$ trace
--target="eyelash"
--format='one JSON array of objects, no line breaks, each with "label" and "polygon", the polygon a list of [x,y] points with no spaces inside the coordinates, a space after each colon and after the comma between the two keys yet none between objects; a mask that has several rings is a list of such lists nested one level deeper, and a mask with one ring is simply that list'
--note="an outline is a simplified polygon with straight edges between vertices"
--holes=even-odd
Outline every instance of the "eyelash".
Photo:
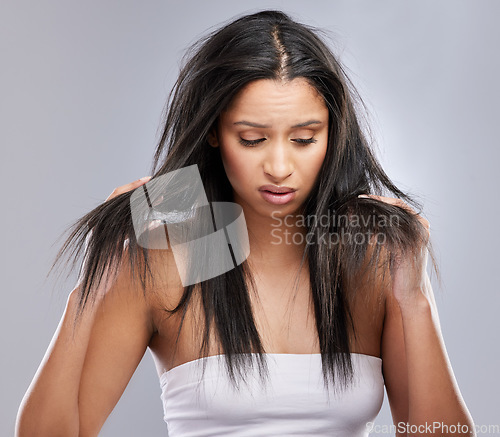
[{"label": "eyelash", "polygon": [[[244,146],[249,147],[250,147],[254,146],[259,143],[260,143],[266,139],[264,138],[263,138],[255,140],[247,140],[242,138],[241,137],[239,142]],[[293,141],[297,142],[297,143],[305,145],[317,142],[317,140],[313,137],[312,137],[308,139],[294,139]]]}]

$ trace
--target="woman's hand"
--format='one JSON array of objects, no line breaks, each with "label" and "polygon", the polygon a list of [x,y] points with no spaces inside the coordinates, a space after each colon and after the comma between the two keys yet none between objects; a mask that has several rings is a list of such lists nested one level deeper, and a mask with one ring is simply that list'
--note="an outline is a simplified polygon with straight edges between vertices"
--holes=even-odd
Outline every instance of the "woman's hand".
[{"label": "woman's hand", "polygon": [[137,188],[145,183],[147,183],[151,178],[151,176],[146,176],[135,181],[116,188],[113,191],[108,197],[106,200],[107,201],[119,195]]},{"label": "woman's hand", "polygon": [[429,277],[426,270],[428,255],[427,243],[430,236],[430,223],[423,217],[414,211],[410,206],[400,199],[374,195],[362,195],[359,197],[367,197],[382,201],[405,209],[412,214],[416,216],[424,228],[425,236],[422,240],[420,246],[412,248],[408,253],[396,255],[395,266],[392,277],[392,292],[399,305],[402,310],[406,309],[410,310],[415,309],[415,305],[421,302],[433,304],[434,299]]}]

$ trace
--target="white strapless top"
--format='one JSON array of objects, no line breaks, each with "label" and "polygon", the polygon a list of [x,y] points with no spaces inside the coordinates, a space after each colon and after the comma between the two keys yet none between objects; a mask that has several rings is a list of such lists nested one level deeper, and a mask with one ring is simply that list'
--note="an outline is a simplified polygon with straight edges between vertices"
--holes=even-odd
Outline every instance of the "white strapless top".
[{"label": "white strapless top", "polygon": [[[241,383],[239,392],[234,388],[226,373],[224,355],[211,356],[188,362],[175,367],[160,376],[164,414],[169,437],[213,437],[230,436],[238,437],[313,436],[365,437],[369,435],[368,422],[372,422],[380,410],[384,396],[384,382],[381,369],[382,361],[379,357],[355,353],[351,354],[355,380],[346,390],[337,395],[330,384],[329,393],[324,386],[321,361],[321,354],[290,354],[268,353],[266,357],[270,374],[265,385],[261,384],[257,360],[248,376],[248,384]],[[207,360],[204,378],[200,381],[203,359]]]}]

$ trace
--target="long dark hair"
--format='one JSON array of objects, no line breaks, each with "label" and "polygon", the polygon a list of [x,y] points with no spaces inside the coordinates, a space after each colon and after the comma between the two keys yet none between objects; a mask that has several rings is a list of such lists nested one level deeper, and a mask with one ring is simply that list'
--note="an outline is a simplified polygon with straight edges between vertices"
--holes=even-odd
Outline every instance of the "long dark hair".
[{"label": "long dark hair", "polygon": [[[301,260],[309,265],[311,293],[322,360],[325,385],[331,380],[338,387],[346,388],[353,375],[349,342],[350,333],[356,335],[349,305],[361,287],[354,278],[366,277],[359,272],[392,272],[398,257],[426,244],[434,265],[434,257],[423,227],[414,215],[402,208],[370,198],[357,198],[362,193],[388,195],[402,199],[420,211],[420,204],[396,187],[383,170],[375,157],[359,115],[363,103],[345,73],[344,69],[315,29],[295,21],[281,11],[267,10],[241,17],[212,32],[192,46],[167,101],[163,128],[152,164],[152,179],[194,164],[198,167],[209,201],[232,201],[232,190],[222,165],[219,149],[208,146],[207,135],[216,125],[220,114],[243,87],[254,80],[305,78],[323,97],[329,111],[329,137],[326,155],[316,183],[303,207],[304,215],[310,217],[338,216],[349,219],[334,221],[311,220],[307,222],[308,241]],[[232,383],[237,384],[236,372],[244,380],[246,367],[257,356],[260,371],[266,368],[265,353],[253,316],[249,295],[254,286],[249,264],[245,261],[232,270],[198,284],[185,286],[183,295],[177,307],[165,310],[169,315],[181,310],[185,313],[193,295],[198,292],[204,309],[204,333],[200,356],[207,356],[211,323],[213,321]],[[131,191],[102,203],[73,224],[70,235],[59,252],[52,267],[71,246],[78,256],[84,251],[86,261],[80,271],[81,281],[78,317],[94,294],[107,266],[118,266],[127,240],[130,266],[134,278],[139,274],[145,294],[147,276],[154,279],[148,256],[148,249],[138,244],[131,217],[130,203]],[[371,235],[381,236],[372,246],[370,238],[355,241],[338,238],[334,244],[322,244],[322,235]]]}]

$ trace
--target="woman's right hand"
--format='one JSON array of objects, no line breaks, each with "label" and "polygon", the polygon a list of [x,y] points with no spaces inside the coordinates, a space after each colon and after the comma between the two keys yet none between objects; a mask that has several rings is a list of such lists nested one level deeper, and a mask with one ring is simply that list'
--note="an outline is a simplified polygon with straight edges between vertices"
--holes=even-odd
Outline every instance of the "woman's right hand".
[{"label": "woman's right hand", "polygon": [[151,178],[151,176],[146,176],[135,181],[116,188],[113,191],[108,197],[106,200],[107,201],[119,195],[137,188],[142,185],[148,182]]},{"label": "woman's right hand", "polygon": [[[129,183],[116,188],[115,188],[107,198],[106,201],[110,200],[119,195],[135,189],[148,182],[151,178],[151,176],[145,176],[141,178]],[[76,303],[79,299],[79,291],[78,289],[81,284],[83,277],[79,275],[77,282],[75,286],[71,292],[68,298],[75,302],[71,303],[76,306]],[[96,297],[100,298],[106,294],[107,290],[112,283],[101,283],[96,293]],[[87,253],[87,248],[89,240],[92,235],[92,229],[87,235],[85,239],[85,249],[84,253]],[[82,273],[85,266],[87,261],[88,260],[84,259],[82,269]],[[103,278],[107,277],[108,268],[107,267],[104,273]]]}]

